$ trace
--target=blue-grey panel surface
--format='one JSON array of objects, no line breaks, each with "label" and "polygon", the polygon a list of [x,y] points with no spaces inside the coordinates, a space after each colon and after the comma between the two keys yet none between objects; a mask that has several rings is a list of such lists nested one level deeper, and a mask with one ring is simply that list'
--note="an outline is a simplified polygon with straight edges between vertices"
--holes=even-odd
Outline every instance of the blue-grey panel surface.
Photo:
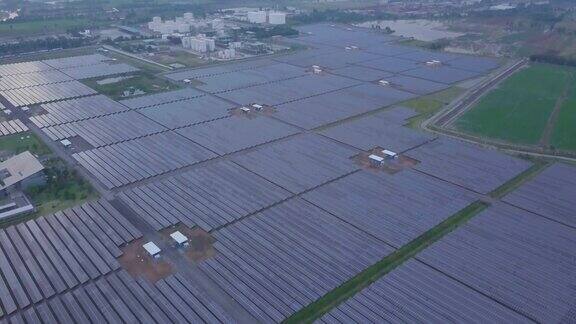
[{"label": "blue-grey panel surface", "polygon": [[209,231],[235,221],[285,199],[289,197],[288,192],[266,180],[229,161],[225,161],[207,165],[149,184],[123,191],[120,196],[139,216],[156,229],[161,229],[181,222],[191,227],[199,226],[205,230]]},{"label": "blue-grey panel surface", "polygon": [[277,63],[256,68],[211,76],[195,79],[202,83],[195,87],[212,93],[247,87],[301,76],[307,74],[306,69],[283,63]]},{"label": "blue-grey panel surface", "polygon": [[384,79],[390,82],[393,87],[401,90],[411,92],[420,95],[424,95],[443,90],[448,88],[450,86],[445,84],[431,81],[419,78],[412,77],[401,75],[397,75]]},{"label": "blue-grey panel surface", "polygon": [[225,117],[229,114],[229,109],[234,108],[236,105],[211,95],[207,95],[199,97],[172,102],[155,106],[140,109],[139,112],[151,119],[171,129],[195,124]]},{"label": "blue-grey panel surface", "polygon": [[[366,151],[378,146],[396,152],[402,152],[423,144],[435,138],[436,136],[402,126],[405,122],[405,119],[415,114],[415,112],[406,108],[395,107],[378,113],[331,127],[321,132],[324,135]],[[399,116],[404,118],[396,118]]]},{"label": "blue-grey panel surface", "polygon": [[415,167],[416,169],[480,193],[488,193],[502,185],[531,166],[530,162],[493,150],[460,141],[442,138],[435,141],[428,143],[406,153],[407,155],[420,161]]},{"label": "blue-grey panel surface", "polygon": [[421,66],[416,62],[396,57],[384,57],[379,59],[368,61],[363,62],[356,64],[358,65],[370,68],[396,73],[415,69]]},{"label": "blue-grey panel surface", "polygon": [[192,98],[204,95],[204,93],[196,89],[190,88],[183,88],[183,89],[149,95],[128,99],[120,101],[120,103],[130,108],[135,109],[163,104]]},{"label": "blue-grey panel surface", "polygon": [[300,199],[295,198],[219,230],[214,232],[216,240],[215,246],[219,253],[213,258],[202,263],[198,266],[233,298],[255,317],[264,322],[280,322],[392,252],[393,248],[347,224],[339,220],[322,210]]},{"label": "blue-grey panel surface", "polygon": [[393,75],[392,73],[388,72],[360,66],[354,65],[350,65],[345,67],[332,70],[329,72],[331,73],[342,76],[351,78],[362,81],[377,81],[382,79],[386,79]]},{"label": "blue-grey panel surface", "polygon": [[438,67],[420,66],[419,68],[403,72],[404,75],[420,78],[432,81],[441,83],[450,84],[469,79],[480,75],[481,73],[457,69],[444,65]]},{"label": "blue-grey panel surface", "polygon": [[507,195],[504,199],[504,201],[519,207],[571,226],[576,228],[576,167],[566,164],[557,163],[549,167],[534,178],[525,183],[519,188]]},{"label": "blue-grey panel surface", "polygon": [[255,118],[232,116],[232,117],[192,126],[178,130],[178,133],[207,148],[216,153],[221,155],[230,153],[282,138],[297,133],[298,129],[273,119],[262,116]]},{"label": "blue-grey panel surface", "polygon": [[275,106],[280,104],[337,90],[359,84],[361,82],[339,76],[327,75],[309,75],[273,83],[255,86],[251,87],[218,94],[218,96],[240,104],[244,104],[257,103]]},{"label": "blue-grey panel surface", "polygon": [[277,106],[278,110],[275,116],[282,120],[306,129],[311,129],[331,123],[360,114],[381,108],[415,97],[413,94],[388,87],[372,84],[363,84],[356,86],[347,88],[337,91],[296,101],[291,102]]},{"label": "blue-grey panel surface", "polygon": [[475,197],[463,189],[426,175],[410,170],[405,170],[392,175],[383,172],[365,171],[357,172],[305,193],[302,197],[336,216],[341,219],[354,225],[358,228],[398,248],[411,241],[475,201]]},{"label": "blue-grey panel surface", "polygon": [[358,168],[350,158],[355,155],[358,151],[343,146],[328,139],[315,135],[306,135],[288,139],[241,155],[235,156],[233,160],[250,170],[294,193],[301,192],[312,188],[352,172]]},{"label": "blue-grey panel surface", "polygon": [[574,229],[520,209],[503,204],[498,204],[482,212],[417,255],[418,259],[506,306],[538,322],[551,323],[574,322],[575,318],[576,292],[576,243]]},{"label": "blue-grey panel surface", "polygon": [[318,321],[322,323],[341,323],[354,322],[358,323],[401,322],[407,323],[416,322],[455,322],[464,323],[481,322],[504,323],[516,323],[529,322],[528,318],[521,315],[478,292],[434,269],[416,260],[409,260],[351,298],[329,312]]}]

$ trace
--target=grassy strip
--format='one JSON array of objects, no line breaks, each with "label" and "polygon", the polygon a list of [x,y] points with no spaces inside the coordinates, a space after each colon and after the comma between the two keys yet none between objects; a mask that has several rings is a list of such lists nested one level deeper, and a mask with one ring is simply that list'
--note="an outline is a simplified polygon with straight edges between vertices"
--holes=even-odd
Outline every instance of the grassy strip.
[{"label": "grassy strip", "polygon": [[422,122],[430,117],[443,108],[464,92],[465,89],[455,86],[439,92],[424,96],[408,100],[397,105],[408,107],[414,109],[418,114],[408,120],[408,126],[412,128],[419,128]]},{"label": "grassy strip", "polygon": [[488,206],[485,202],[476,201],[412,241],[370,267],[309,305],[285,320],[284,323],[311,323],[343,302],[374,282],[436,241],[459,226],[463,224]]},{"label": "grassy strip", "polygon": [[494,198],[501,198],[518,187],[525,182],[532,179],[547,167],[550,163],[545,161],[539,160],[535,160],[533,165],[529,168],[501,186],[492,191],[489,195]]}]

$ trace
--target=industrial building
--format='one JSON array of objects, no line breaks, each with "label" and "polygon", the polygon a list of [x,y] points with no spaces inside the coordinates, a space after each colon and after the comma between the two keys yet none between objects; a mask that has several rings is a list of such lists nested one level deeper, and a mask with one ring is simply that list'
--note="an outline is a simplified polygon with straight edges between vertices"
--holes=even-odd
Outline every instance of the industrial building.
[{"label": "industrial building", "polygon": [[253,11],[247,12],[247,18],[250,23],[261,24],[268,23],[272,25],[280,25],[286,23],[286,13],[281,12],[265,11],[261,10],[259,11]]},{"label": "industrial building", "polygon": [[25,189],[30,187],[44,184],[46,180],[44,172],[44,167],[33,154],[28,151],[25,151],[6,160],[0,163],[0,192],[5,196],[9,191]]},{"label": "industrial building", "polygon": [[198,34],[200,35],[182,37],[182,46],[187,49],[191,49],[193,51],[200,53],[205,53],[214,51],[216,47],[215,45],[215,41],[213,38],[207,37],[203,34]]}]

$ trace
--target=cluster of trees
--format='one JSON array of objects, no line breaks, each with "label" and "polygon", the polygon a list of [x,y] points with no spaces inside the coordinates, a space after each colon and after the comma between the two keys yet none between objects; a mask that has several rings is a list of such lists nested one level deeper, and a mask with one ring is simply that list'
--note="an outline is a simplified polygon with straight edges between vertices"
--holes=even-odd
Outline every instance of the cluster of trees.
[{"label": "cluster of trees", "polygon": [[530,56],[530,60],[536,62],[547,63],[561,65],[572,66],[576,66],[576,59],[574,58],[570,58],[561,56],[555,53],[547,53],[543,54],[535,54]]},{"label": "cluster of trees", "polygon": [[8,43],[0,44],[0,53],[3,55],[11,55],[31,52],[64,48],[71,48],[89,45],[92,41],[92,39],[84,38],[73,38],[61,36],[57,37],[50,37],[38,39],[22,41],[15,43]]},{"label": "cluster of trees", "polygon": [[69,200],[84,199],[92,193],[92,188],[89,183],[79,176],[75,170],[66,167],[61,160],[55,159],[50,159],[45,161],[46,169],[46,184],[39,186],[30,187],[27,192],[35,202],[40,202],[54,200]]},{"label": "cluster of trees", "polygon": [[287,25],[278,25],[270,28],[256,27],[243,28],[241,31],[243,33],[248,31],[254,33],[254,37],[257,39],[264,39],[269,38],[273,36],[293,36],[298,35],[298,31]]}]

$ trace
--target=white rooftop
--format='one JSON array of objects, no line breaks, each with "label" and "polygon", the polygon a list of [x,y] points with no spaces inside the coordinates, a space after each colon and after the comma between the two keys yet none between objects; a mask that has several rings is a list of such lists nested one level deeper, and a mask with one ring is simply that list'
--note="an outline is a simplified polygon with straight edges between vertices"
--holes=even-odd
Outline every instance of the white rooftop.
[{"label": "white rooftop", "polygon": [[0,189],[4,189],[21,181],[45,169],[44,167],[33,154],[28,151],[25,151],[8,159],[5,161],[0,163],[0,172],[2,172],[2,178],[0,181]]},{"label": "white rooftop", "polygon": [[66,147],[71,145],[72,144],[70,140],[66,139],[60,141],[62,145]]},{"label": "white rooftop", "polygon": [[398,154],[392,151],[388,150],[384,149],[386,150],[382,150],[382,153],[388,156],[392,156],[393,157],[397,155]]},{"label": "white rooftop", "polygon": [[188,238],[180,232],[178,231],[176,231],[170,234],[170,235],[176,242],[176,243],[180,244],[184,244],[184,243],[188,242]]},{"label": "white rooftop", "polygon": [[371,154],[369,157],[369,159],[379,162],[385,161],[383,160],[385,159],[377,155]]},{"label": "white rooftop", "polygon": [[143,246],[144,249],[152,256],[158,255],[161,251],[161,249],[153,242],[152,241],[145,243]]}]

